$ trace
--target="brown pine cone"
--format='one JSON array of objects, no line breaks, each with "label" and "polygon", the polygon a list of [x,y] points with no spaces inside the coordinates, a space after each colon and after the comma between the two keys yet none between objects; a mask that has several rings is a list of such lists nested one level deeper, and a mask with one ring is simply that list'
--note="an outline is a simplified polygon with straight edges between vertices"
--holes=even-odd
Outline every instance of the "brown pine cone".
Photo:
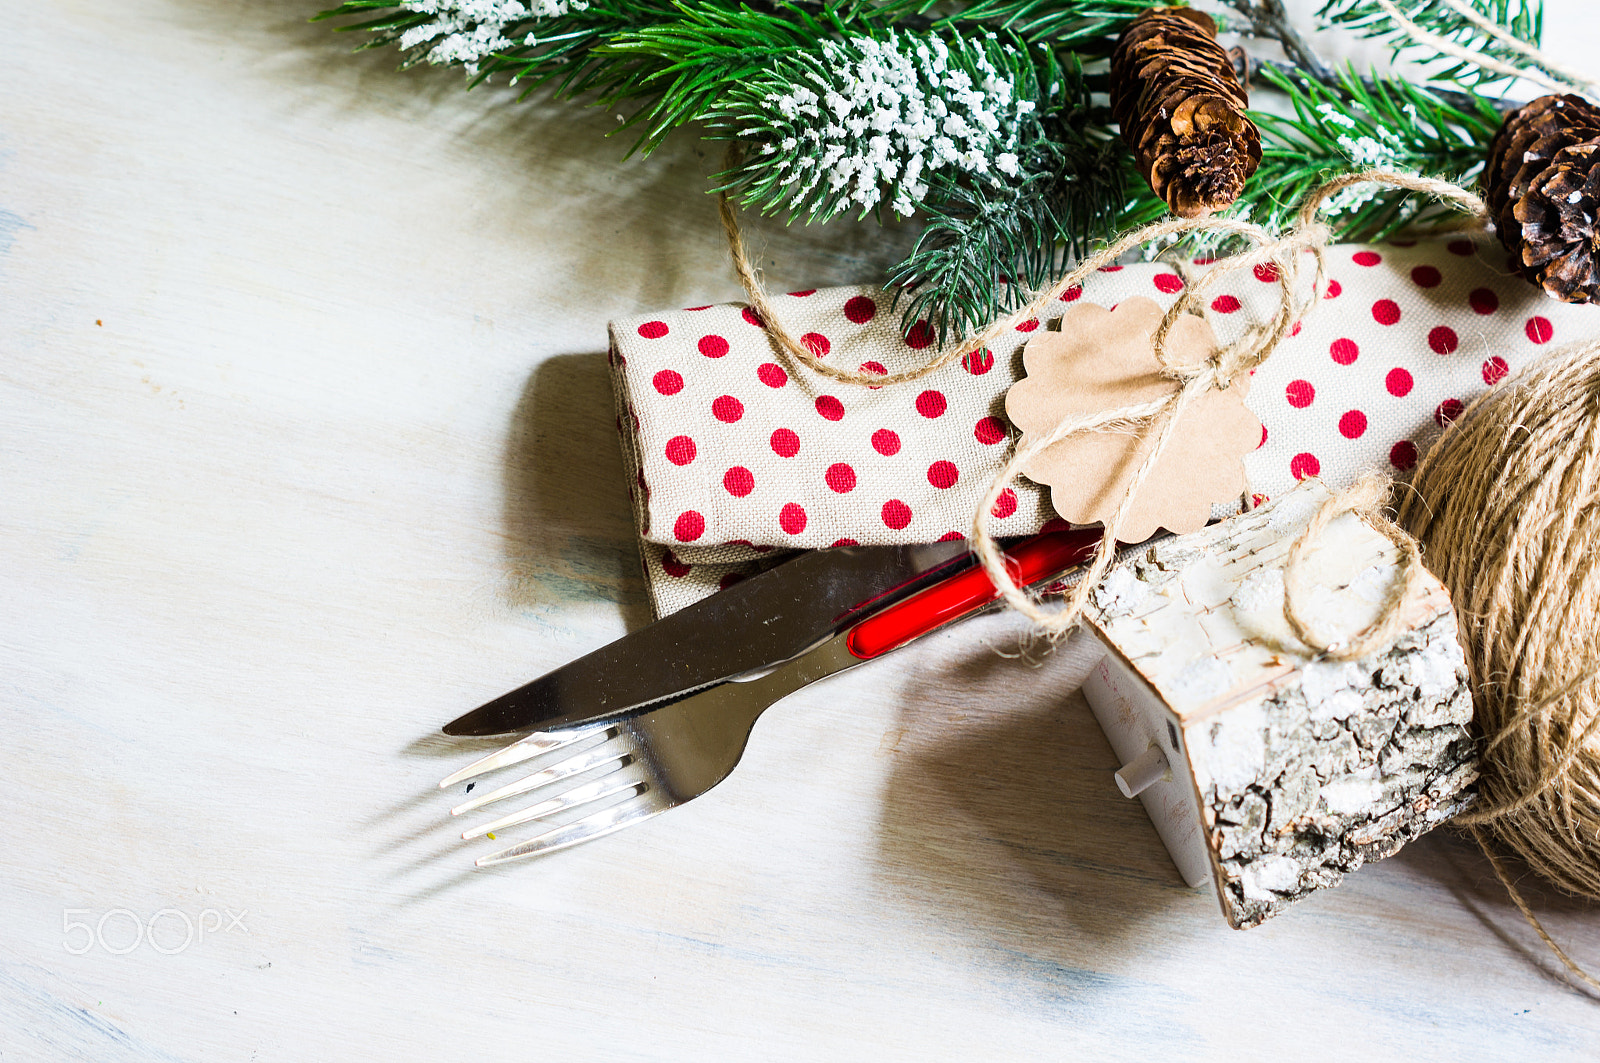
[{"label": "brown pine cone", "polygon": [[1247,95],[1235,77],[1232,61],[1216,40],[1216,26],[1211,17],[1187,7],[1150,8],[1132,22],[1119,39],[1111,60],[1110,93],[1113,114],[1144,178],[1175,214],[1187,218],[1203,216],[1232,204],[1261,160],[1260,132],[1246,115]]},{"label": "brown pine cone", "polygon": [[1522,275],[1556,299],[1574,304],[1600,300],[1600,269],[1596,262],[1600,205],[1600,109],[1577,95],[1542,96],[1509,115],[1491,142],[1484,178],[1487,205],[1500,237]]}]

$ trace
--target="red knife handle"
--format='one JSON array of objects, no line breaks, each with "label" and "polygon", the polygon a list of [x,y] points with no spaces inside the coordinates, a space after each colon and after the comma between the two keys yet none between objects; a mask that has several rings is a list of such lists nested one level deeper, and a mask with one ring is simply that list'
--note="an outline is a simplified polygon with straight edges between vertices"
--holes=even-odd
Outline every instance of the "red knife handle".
[{"label": "red knife handle", "polygon": [[[847,636],[846,646],[853,656],[865,660],[876,658],[952,621],[976,611],[1001,597],[985,570],[978,565],[937,584],[861,622]],[[1101,537],[1099,529],[1078,529],[1037,535],[1007,553],[1007,571],[1018,586],[1030,586],[1083,562],[1092,555]]]}]

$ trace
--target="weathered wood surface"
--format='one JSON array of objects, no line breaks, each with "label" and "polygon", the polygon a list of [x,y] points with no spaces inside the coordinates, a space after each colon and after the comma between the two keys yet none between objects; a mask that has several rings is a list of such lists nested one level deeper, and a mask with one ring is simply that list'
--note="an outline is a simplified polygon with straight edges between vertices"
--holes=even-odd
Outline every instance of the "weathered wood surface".
[{"label": "weathered wood surface", "polygon": [[[302,22],[315,4],[274,0],[56,0],[11,6],[0,42],[0,474],[0,767],[0,1059],[283,1061],[334,1059],[1200,1059],[1346,1058],[1352,1030],[1366,1059],[1593,1059],[1600,1008],[1566,986],[1471,847],[1438,832],[1247,935],[1228,929],[1207,894],[1182,887],[1143,812],[1110,785],[1115,760],[1073,686],[1081,664],[1069,651],[1036,663],[999,657],[1017,624],[991,617],[796,696],[764,717],[741,768],[713,794],[647,824],[545,862],[474,874],[433,783],[479,750],[433,736],[455,714],[644,621],[602,357],[608,316],[734,297],[702,178],[717,156],[686,141],[624,164],[603,112],[520,108],[501,90],[464,94],[453,74],[395,74],[390,55],[347,56],[348,42]],[[758,235],[777,285],[856,281],[895,252],[874,228]],[[1548,925],[1582,960],[1600,966],[1600,928],[1588,907],[1535,893]],[[1580,0],[1549,3],[1553,46],[1572,63],[1600,24]],[[157,939],[118,956],[65,925],[102,920],[108,946],[132,941],[131,918],[157,922]],[[183,949],[181,915],[210,929]]]}]

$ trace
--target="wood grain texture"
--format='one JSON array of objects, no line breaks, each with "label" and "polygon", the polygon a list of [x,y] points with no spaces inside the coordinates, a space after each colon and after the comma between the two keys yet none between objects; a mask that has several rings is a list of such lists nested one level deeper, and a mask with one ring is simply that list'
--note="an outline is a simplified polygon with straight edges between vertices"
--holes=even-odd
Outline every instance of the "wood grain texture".
[{"label": "wood grain texture", "polygon": [[[286,0],[54,0],[8,10],[0,72],[0,723],[7,794],[0,859],[0,1060],[205,1061],[360,1059],[1271,1059],[1344,1055],[1334,1031],[1360,1030],[1366,1059],[1591,1058],[1600,1009],[1565,984],[1472,848],[1437,834],[1255,932],[1229,931],[1205,894],[1182,887],[1143,811],[1111,786],[1115,760],[1080,698],[1073,651],[1013,660],[1018,622],[988,617],[794,697],[763,718],[740,770],[710,795],[651,823],[540,862],[474,873],[433,783],[486,747],[434,737],[459,711],[639,625],[645,615],[601,356],[609,316],[734,297],[704,180],[716,158],[688,139],[623,163],[610,114],[518,105],[500,88],[465,95],[450,72],[395,73],[392,55],[358,56]],[[857,282],[894,258],[909,234],[851,225],[755,235],[777,285]],[[156,948],[76,953],[64,921],[99,921],[114,948],[163,909],[220,925],[181,950],[178,915],[162,915]],[[1600,932],[1588,907],[1536,894],[1546,925],[1586,963],[1600,966]],[[1600,22],[1579,0],[1549,4],[1552,44],[1571,62]]]}]

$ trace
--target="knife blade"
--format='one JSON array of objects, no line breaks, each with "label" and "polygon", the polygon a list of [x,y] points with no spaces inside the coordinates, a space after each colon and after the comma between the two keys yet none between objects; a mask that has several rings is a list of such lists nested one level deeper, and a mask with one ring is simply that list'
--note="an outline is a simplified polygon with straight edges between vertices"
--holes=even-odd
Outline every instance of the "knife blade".
[{"label": "knife blade", "polygon": [[444,726],[443,733],[453,736],[488,736],[535,728],[555,729],[580,721],[595,721],[673,698],[792,659],[843,628],[864,608],[887,604],[974,563],[963,541],[927,545],[847,547],[809,552],[741,582],[590,653],[485,704]]},{"label": "knife blade", "polygon": [[[713,765],[711,775],[696,781],[679,777],[672,784],[688,800],[719,782],[736,763],[750,727],[726,728],[730,712],[750,725],[763,710],[804,686],[889,653],[920,638],[994,606],[1002,597],[983,568],[973,565],[950,567],[938,579],[920,581],[917,592],[895,596],[880,608],[857,609],[832,637],[748,682],[718,684],[641,710],[637,717],[651,721],[652,734],[669,734],[707,751],[727,750],[730,736],[739,744],[731,750],[733,760],[716,769],[717,758],[688,757],[677,768],[693,770]],[[1041,587],[1092,557],[1101,537],[1098,527],[1045,532],[1007,548],[1005,566],[1017,586]],[[589,727],[591,721],[581,719],[573,730],[535,732],[476,761],[441,781],[440,789],[589,740],[627,725],[616,721]],[[454,811],[462,813],[513,793],[485,792]]]}]

